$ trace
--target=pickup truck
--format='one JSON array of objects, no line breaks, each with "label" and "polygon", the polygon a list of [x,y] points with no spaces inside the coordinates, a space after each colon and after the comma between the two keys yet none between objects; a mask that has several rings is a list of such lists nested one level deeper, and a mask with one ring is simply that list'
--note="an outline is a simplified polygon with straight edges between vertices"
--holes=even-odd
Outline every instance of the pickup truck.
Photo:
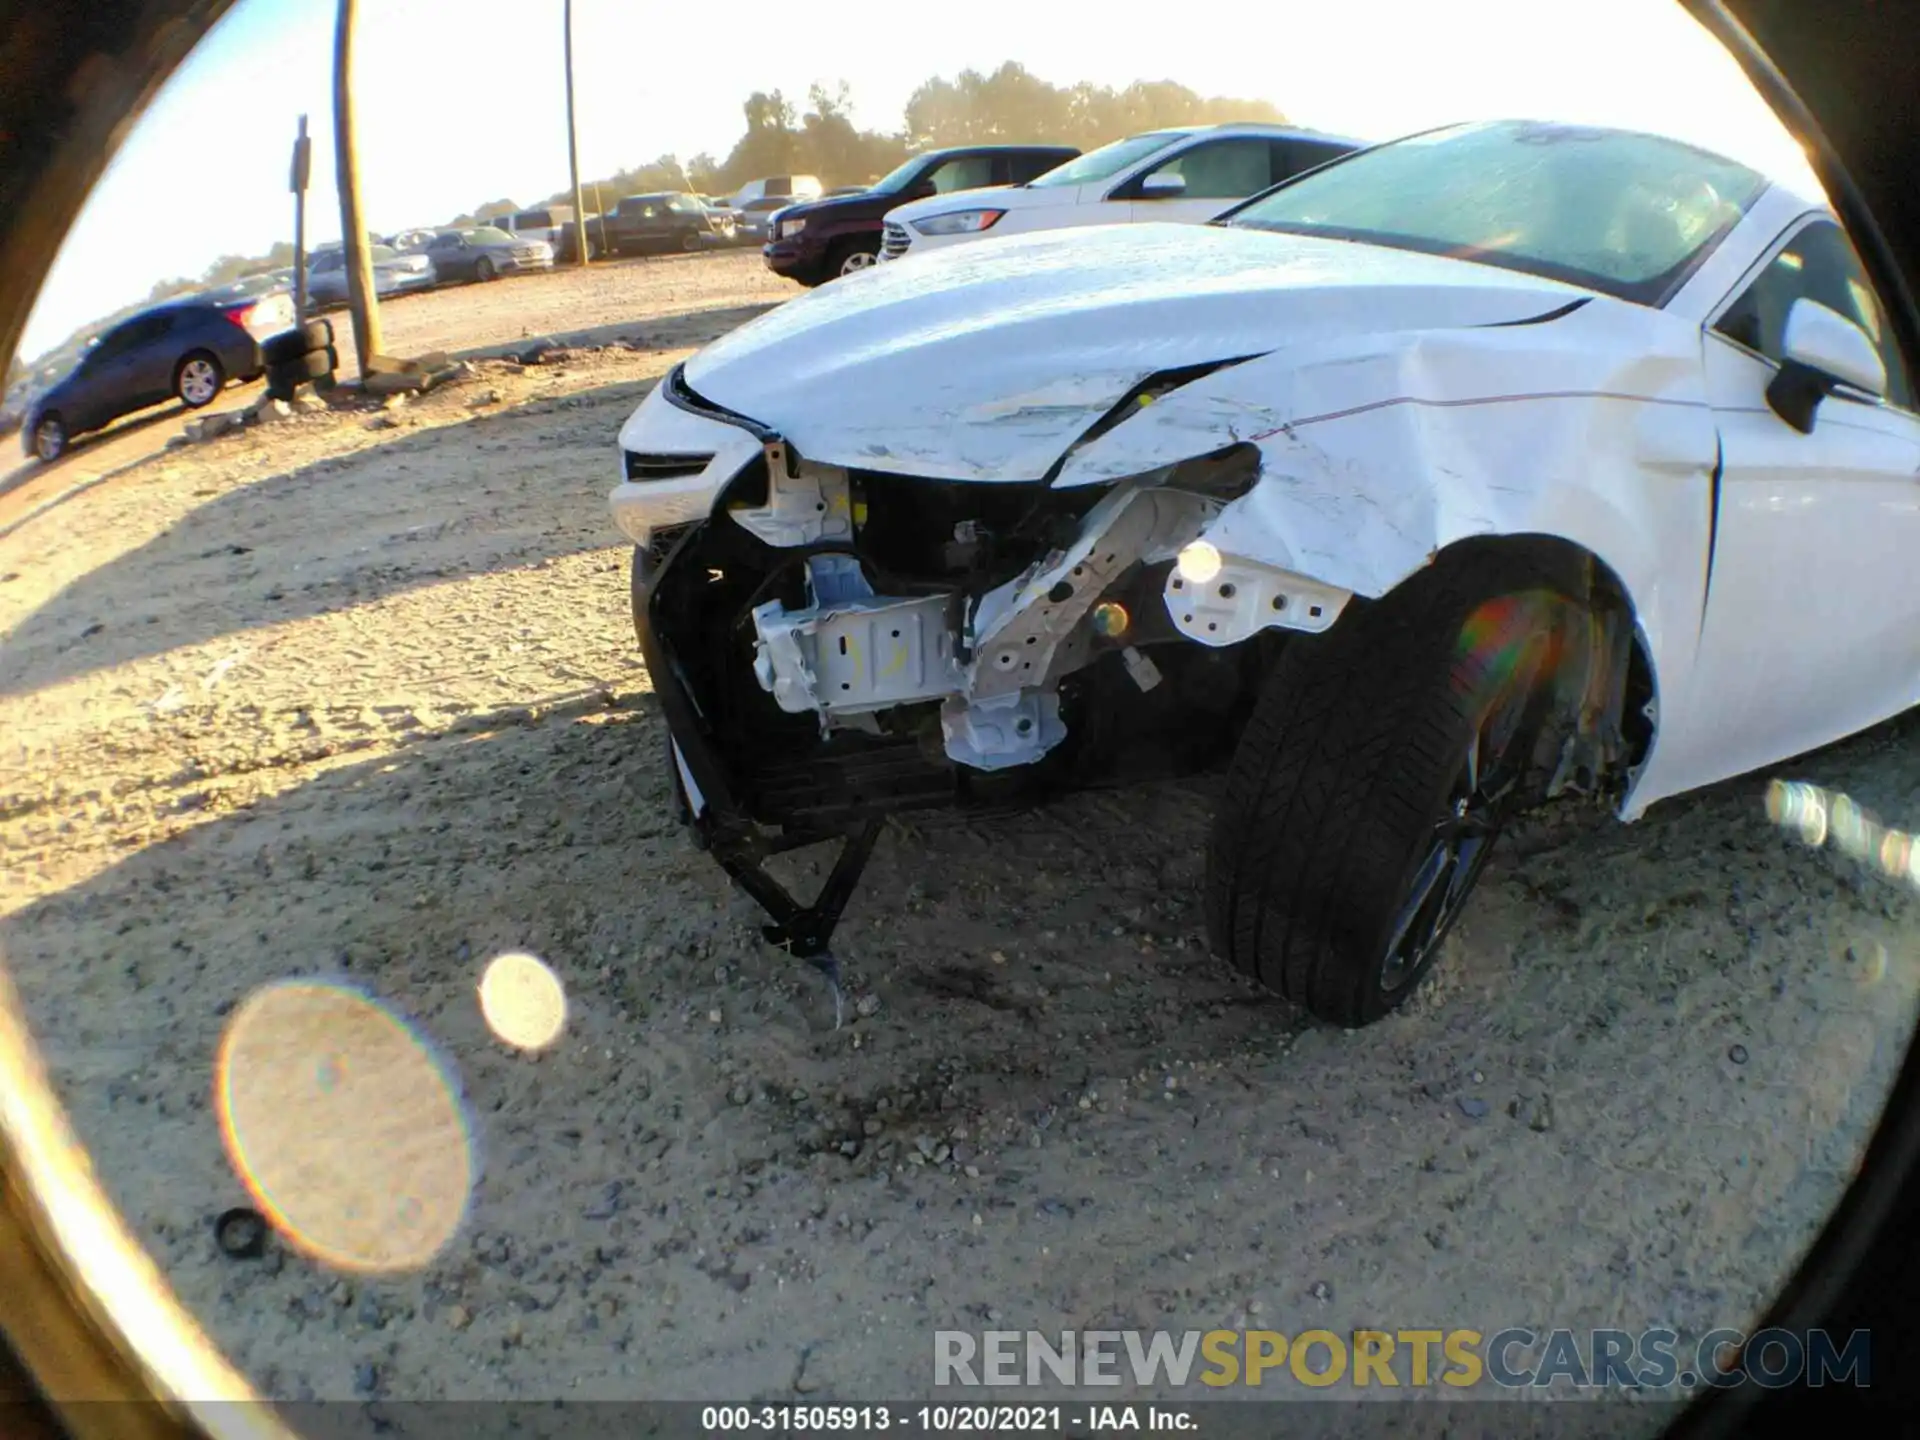
[{"label": "pickup truck", "polygon": [[709,211],[694,194],[681,192],[658,192],[624,197],[596,226],[595,240],[602,239],[608,253],[617,255],[671,251],[702,251],[725,242]]}]

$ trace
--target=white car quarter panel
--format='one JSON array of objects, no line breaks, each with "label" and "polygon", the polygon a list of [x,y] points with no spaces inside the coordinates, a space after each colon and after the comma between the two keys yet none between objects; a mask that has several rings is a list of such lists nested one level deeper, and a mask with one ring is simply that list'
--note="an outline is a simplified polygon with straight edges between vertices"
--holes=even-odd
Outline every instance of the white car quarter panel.
[{"label": "white car quarter panel", "polygon": [[1569,315],[1541,324],[1363,336],[1286,349],[1207,377],[1164,398],[1073,455],[1057,483],[1071,484],[1173,462],[1237,439],[1261,450],[1262,479],[1204,534],[1219,550],[1372,597],[1382,596],[1448,546],[1477,535],[1551,534],[1583,546],[1613,570],[1633,603],[1662,695],[1688,676],[1698,635],[1717,435],[1701,379],[1699,329],[1656,311],[1596,297]]}]

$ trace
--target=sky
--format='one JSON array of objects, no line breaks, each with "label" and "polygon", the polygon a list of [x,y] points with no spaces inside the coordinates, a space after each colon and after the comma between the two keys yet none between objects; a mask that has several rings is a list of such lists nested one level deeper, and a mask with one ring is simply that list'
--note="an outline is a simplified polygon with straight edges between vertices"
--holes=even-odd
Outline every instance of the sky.
[{"label": "sky", "polygon": [[[1203,94],[1268,100],[1301,124],[1376,141],[1450,121],[1513,116],[1645,128],[1692,140],[1810,188],[1804,157],[1730,57],[1672,0],[1223,0],[1171,9],[1119,0],[1090,15],[1070,0],[969,0],[963,24],[941,24],[938,48],[919,44],[889,11],[849,24],[812,23],[790,1],[728,0],[719,34],[709,22],[716,8],[641,0],[574,0],[574,53],[581,175],[591,179],[665,155],[725,154],[743,130],[741,105],[749,91],[779,89],[802,103],[811,82],[847,82],[861,127],[897,129],[908,96],[923,79],[1015,60],[1054,84],[1173,79]],[[94,318],[141,299],[158,279],[198,275],[221,254],[260,254],[293,232],[287,161],[301,113],[314,139],[307,243],[339,238],[331,112],[333,6],[324,0],[239,0],[154,100],[93,194],[44,283],[21,348],[31,358]],[[360,0],[354,78],[366,222],[376,233],[444,222],[496,198],[530,204],[568,184],[562,0]]]}]

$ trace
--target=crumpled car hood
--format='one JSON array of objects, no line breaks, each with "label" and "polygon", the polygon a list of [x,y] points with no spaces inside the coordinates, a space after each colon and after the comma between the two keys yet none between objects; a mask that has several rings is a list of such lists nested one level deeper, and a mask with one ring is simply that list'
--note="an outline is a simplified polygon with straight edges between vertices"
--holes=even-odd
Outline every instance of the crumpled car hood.
[{"label": "crumpled car hood", "polygon": [[1146,377],[1157,372],[1264,353],[1338,336],[1497,324],[1530,319],[1589,293],[1557,282],[1463,261],[1350,243],[1223,227],[1145,224],[1042,233],[960,246],[870,269],[815,290],[730,333],[687,363],[685,381],[702,398],[780,431],[804,457],[825,463],[931,477],[988,481],[1039,479],[1082,433]]}]

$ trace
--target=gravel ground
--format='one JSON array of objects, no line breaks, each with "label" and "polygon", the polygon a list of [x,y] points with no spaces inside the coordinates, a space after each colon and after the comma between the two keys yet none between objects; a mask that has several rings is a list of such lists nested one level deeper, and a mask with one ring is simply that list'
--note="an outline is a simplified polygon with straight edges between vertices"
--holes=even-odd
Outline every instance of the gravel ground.
[{"label": "gravel ground", "polygon": [[[630,635],[625,561],[605,514],[616,427],[666,366],[780,294],[745,256],[516,281],[393,306],[392,349],[482,350],[538,332],[629,342],[540,368],[481,361],[477,377],[393,411],[343,408],[160,454],[171,425],[135,426],[18,485],[0,504],[0,724],[9,742],[0,788],[0,940],[102,1179],[216,1338],[276,1397],[897,1397],[929,1389],[934,1328],[1673,1326],[1688,1334],[1751,1321],[1845,1186],[1913,1025],[1920,979],[1910,895],[1769,825],[1760,776],[1662,807],[1633,828],[1571,815],[1529,826],[1500,859],[1433,979],[1405,1012],[1358,1034],[1311,1026],[1204,952],[1196,901],[1209,783],[1086,796],[1016,819],[891,825],[841,935],[851,1008],[840,1031],[818,976],[756,942],[758,917],[669,819],[659,714]],[[396,1255],[459,1231],[400,1274],[369,1275],[276,1241],[260,1261],[223,1258],[209,1221],[247,1198],[221,1137],[225,1107],[249,1155],[326,1155],[330,1176],[276,1172],[308,1240],[377,1233]],[[538,954],[566,987],[566,1034],[540,1054],[492,1038],[475,999],[483,964],[506,950]],[[1790,767],[1895,821],[1920,810],[1914,724],[1904,721]],[[335,997],[301,1042],[245,1048],[216,1076],[222,1033],[265,997]],[[406,1022],[384,1036],[342,997],[357,985]]]}]

